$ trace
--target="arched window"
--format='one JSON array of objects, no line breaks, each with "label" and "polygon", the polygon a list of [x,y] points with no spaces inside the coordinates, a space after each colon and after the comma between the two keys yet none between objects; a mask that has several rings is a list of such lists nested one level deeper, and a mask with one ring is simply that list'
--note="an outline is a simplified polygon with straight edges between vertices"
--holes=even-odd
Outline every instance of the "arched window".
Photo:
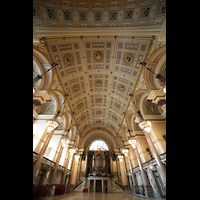
[{"label": "arched window", "polygon": [[93,142],[90,146],[89,150],[93,150],[104,151],[108,151],[109,150],[107,144],[103,141],[101,140],[97,140]]}]

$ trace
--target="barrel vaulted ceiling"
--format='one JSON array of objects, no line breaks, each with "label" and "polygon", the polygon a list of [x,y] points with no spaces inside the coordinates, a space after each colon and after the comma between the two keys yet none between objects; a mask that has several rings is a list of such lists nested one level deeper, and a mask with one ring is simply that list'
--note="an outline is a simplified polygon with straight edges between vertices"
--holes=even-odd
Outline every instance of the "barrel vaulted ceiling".
[{"label": "barrel vaulted ceiling", "polygon": [[[50,53],[53,60],[58,63],[57,70],[61,83],[66,93],[69,94],[68,99],[78,125],[80,133],[84,132],[94,126],[101,128],[106,128],[114,133],[118,133],[121,122],[122,124],[123,114],[126,110],[130,99],[129,94],[133,92],[139,77],[142,68],[139,63],[144,60],[149,47],[152,36],[149,32],[141,31],[136,36],[129,30],[136,30],[131,28],[144,28],[149,26],[158,34],[162,27],[165,15],[165,1],[160,0],[150,1],[137,1],[133,0],[123,1],[112,1],[108,0],[96,1],[61,1],[47,1],[33,1],[33,18],[34,28],[38,36],[46,38]],[[129,36],[115,34],[113,27],[120,27],[121,30],[128,28]],[[94,32],[94,37],[90,32],[87,37],[87,28],[91,27]],[[67,30],[76,32],[76,27],[79,35],[68,34]],[[105,29],[104,34],[101,34],[101,27]],[[56,30],[55,35],[53,31],[49,30]],[[108,30],[112,30],[111,35]],[[82,32],[79,30],[82,26]],[[93,30],[96,26],[96,31]]]}]

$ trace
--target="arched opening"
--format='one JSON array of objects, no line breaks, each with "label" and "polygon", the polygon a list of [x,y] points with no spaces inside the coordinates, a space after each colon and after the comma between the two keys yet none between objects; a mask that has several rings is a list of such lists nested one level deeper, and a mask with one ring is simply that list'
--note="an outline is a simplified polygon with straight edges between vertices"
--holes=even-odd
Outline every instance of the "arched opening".
[{"label": "arched opening", "polygon": [[90,146],[89,150],[92,151],[108,151],[109,149],[107,145],[104,141],[100,140],[95,140]]}]

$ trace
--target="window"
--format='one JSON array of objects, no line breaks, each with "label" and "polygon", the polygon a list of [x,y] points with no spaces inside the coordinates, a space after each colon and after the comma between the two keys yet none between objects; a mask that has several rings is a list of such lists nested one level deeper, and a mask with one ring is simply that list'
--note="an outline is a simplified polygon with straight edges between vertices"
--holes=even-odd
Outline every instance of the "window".
[{"label": "window", "polygon": [[108,147],[106,143],[104,141],[100,140],[97,140],[93,142],[90,146],[89,150],[93,150],[104,151],[108,151]]}]

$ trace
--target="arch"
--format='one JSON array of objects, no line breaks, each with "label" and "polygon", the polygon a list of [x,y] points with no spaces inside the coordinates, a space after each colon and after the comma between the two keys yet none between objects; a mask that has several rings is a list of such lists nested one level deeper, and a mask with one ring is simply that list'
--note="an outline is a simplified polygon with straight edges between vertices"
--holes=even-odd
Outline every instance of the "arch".
[{"label": "arch", "polygon": [[[153,52],[152,53],[149,58],[147,62],[147,67],[149,68],[156,73],[159,73],[160,67],[162,67],[163,62],[166,62],[166,45],[163,46]],[[151,72],[149,70],[145,69],[144,71],[144,75],[145,81],[147,85],[147,87],[151,90],[159,89],[160,87],[159,80],[155,78],[155,75]]]},{"label": "arch", "polygon": [[36,110],[39,115],[55,115],[59,108],[59,102],[57,97],[54,93],[50,92],[49,91],[49,96],[51,100],[45,103],[44,103],[40,106],[38,106],[38,108]]},{"label": "arch", "polygon": [[[37,49],[38,48],[33,47],[33,60],[36,65],[37,63],[37,65],[40,70],[40,74],[44,73],[45,71],[51,67],[51,66],[50,62],[51,63],[48,58],[47,54],[42,52]],[[43,90],[47,90],[47,92],[48,92],[52,82],[53,77],[53,73],[51,69],[50,71],[47,71],[49,72],[45,74],[42,78],[42,80],[39,80],[38,89]]]},{"label": "arch", "polygon": [[89,148],[89,150],[102,150],[100,151],[104,150],[102,151],[108,151],[109,150],[108,146],[104,141],[100,140],[96,140],[94,141],[93,141]]},{"label": "arch", "polygon": [[159,111],[158,110],[157,105],[155,103],[149,102],[148,103],[147,98],[149,95],[149,91],[143,90],[141,90],[137,92],[136,93],[134,97],[134,101],[137,107],[142,115],[145,119],[150,117],[150,118],[154,119],[157,118],[162,119],[162,118]]},{"label": "arch", "polygon": [[[157,74],[161,73],[163,69],[166,65],[166,55],[165,53],[159,61],[155,69],[155,73]],[[155,78],[154,77],[154,82],[156,87],[158,88],[156,89],[161,89],[159,88],[163,85],[160,80],[159,80]]]},{"label": "arch", "polygon": [[104,130],[99,131],[97,130],[93,130],[91,131],[86,135],[84,137],[80,138],[79,148],[86,149],[84,150],[88,149],[92,142],[98,139],[100,139],[104,141],[107,145],[109,149],[110,150],[114,150],[112,149],[117,148],[117,142],[115,137],[114,137],[109,133]]},{"label": "arch", "polygon": [[[35,78],[39,73],[39,75],[44,73],[43,67],[42,66],[38,59],[33,55],[33,78]],[[38,81],[35,85],[35,87],[38,87],[36,88],[41,89],[43,87],[44,83],[44,79],[43,78],[39,80]]]}]

